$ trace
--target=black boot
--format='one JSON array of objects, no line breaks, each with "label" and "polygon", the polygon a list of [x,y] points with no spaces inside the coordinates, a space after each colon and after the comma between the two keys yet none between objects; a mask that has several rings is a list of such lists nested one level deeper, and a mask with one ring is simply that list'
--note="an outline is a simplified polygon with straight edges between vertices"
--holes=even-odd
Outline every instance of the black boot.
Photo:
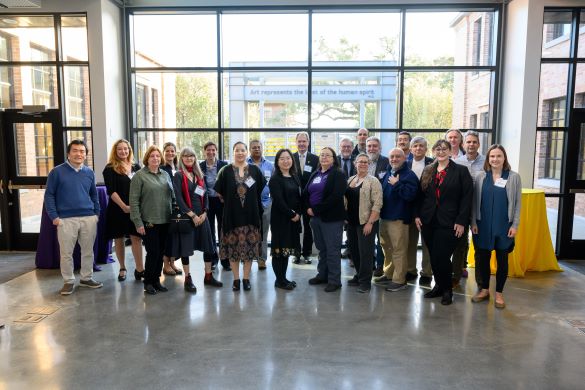
[{"label": "black boot", "polygon": [[196,287],[193,283],[192,278],[190,274],[189,274],[185,277],[184,286],[185,291],[192,293],[196,293],[197,292],[197,288]]}]

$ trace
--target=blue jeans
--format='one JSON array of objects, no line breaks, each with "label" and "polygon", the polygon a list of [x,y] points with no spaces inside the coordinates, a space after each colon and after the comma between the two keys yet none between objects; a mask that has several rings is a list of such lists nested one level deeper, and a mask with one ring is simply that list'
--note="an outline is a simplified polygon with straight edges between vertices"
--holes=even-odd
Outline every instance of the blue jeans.
[{"label": "blue jeans", "polygon": [[311,217],[310,224],[312,229],[314,241],[317,248],[319,250],[318,273],[317,277],[323,280],[327,280],[328,284],[341,286],[341,250],[344,221],[327,222],[323,222],[320,217]]}]

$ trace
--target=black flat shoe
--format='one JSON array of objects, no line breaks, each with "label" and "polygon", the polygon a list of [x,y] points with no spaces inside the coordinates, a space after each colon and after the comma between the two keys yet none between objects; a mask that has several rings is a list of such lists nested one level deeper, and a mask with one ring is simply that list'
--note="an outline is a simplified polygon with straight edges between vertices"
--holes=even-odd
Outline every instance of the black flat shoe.
[{"label": "black flat shoe", "polygon": [[359,286],[359,280],[357,276],[358,275],[354,275],[354,277],[352,279],[348,280],[347,284],[350,286]]},{"label": "black flat shoe", "polygon": [[243,284],[243,288],[246,292],[247,291],[251,290],[251,286],[250,281],[249,279],[244,279],[242,280]]},{"label": "black flat shoe", "polygon": [[424,298],[434,298],[439,297],[443,295],[442,291],[440,290],[438,286],[434,286],[433,289],[428,292],[424,294]]},{"label": "black flat shoe", "polygon": [[341,285],[329,284],[327,284],[327,285],[324,289],[325,292],[333,292],[341,288]]},{"label": "black flat shoe", "polygon": [[235,291],[240,291],[240,280],[238,279],[233,281],[232,290]]},{"label": "black flat shoe", "polygon": [[204,285],[215,287],[223,287],[223,283],[217,280],[212,276],[211,277],[209,280],[205,279],[204,280]]},{"label": "black flat shoe", "polygon": [[327,280],[322,279],[317,276],[310,279],[309,279],[308,283],[311,285],[326,284],[327,282]]},{"label": "black flat shoe", "polygon": [[134,272],[134,276],[136,281],[139,281],[144,278],[144,274],[145,272],[144,270],[139,272],[140,271],[135,270]]},{"label": "black flat shoe", "polygon": [[122,282],[123,281],[127,280],[126,279],[127,270],[125,268],[121,268],[119,271],[118,277],[118,281]]},{"label": "black flat shoe", "polygon": [[450,291],[442,293],[442,297],[441,304],[444,305],[451,305],[453,301],[453,293]]},{"label": "black flat shoe", "polygon": [[152,295],[156,295],[157,293],[157,291],[152,284],[146,284],[144,287],[144,292],[147,294]]},{"label": "black flat shoe", "polygon": [[286,278],[286,282],[293,285],[294,288],[298,287],[297,286],[297,285],[296,281],[291,281],[287,279]]},{"label": "black flat shoe", "polygon": [[167,292],[168,290],[168,288],[167,288],[159,282],[153,285],[156,290],[156,291],[161,292]]},{"label": "black flat shoe", "polygon": [[275,282],[275,287],[281,289],[288,290],[292,290],[296,287],[289,282],[285,282],[281,283]]}]

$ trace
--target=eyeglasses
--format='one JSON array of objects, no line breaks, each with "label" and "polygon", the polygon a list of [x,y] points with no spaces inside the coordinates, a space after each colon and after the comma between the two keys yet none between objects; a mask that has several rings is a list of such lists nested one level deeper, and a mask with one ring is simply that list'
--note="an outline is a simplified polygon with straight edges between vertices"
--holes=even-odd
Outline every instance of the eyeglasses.
[{"label": "eyeglasses", "polygon": [[191,155],[184,155],[183,158],[187,158],[189,159],[193,158],[194,160],[195,156]]},{"label": "eyeglasses", "polygon": [[331,154],[320,154],[320,158],[331,158],[334,156]]},{"label": "eyeglasses", "polygon": [[435,148],[434,151],[437,152],[447,152],[450,150],[447,148]]}]

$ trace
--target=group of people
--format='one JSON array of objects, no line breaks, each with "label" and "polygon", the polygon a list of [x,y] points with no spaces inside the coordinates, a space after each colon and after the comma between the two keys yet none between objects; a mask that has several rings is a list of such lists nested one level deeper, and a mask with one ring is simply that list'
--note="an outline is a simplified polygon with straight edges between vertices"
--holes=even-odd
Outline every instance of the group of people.
[{"label": "group of people", "polygon": [[[231,163],[217,159],[217,145],[210,141],[202,147],[206,158],[199,163],[195,151],[188,146],[179,151],[173,143],[148,148],[143,158],[143,167],[136,165],[129,141],[119,139],[113,146],[103,176],[110,199],[106,213],[106,237],[115,240],[115,250],[120,266],[118,281],[126,280],[125,237],[129,236],[135,263],[134,279],[143,281],[145,293],[153,295],[168,290],[160,281],[161,272],[170,275],[184,274],[184,289],[189,292],[197,292],[190,273],[189,258],[197,251],[202,251],[205,267],[204,285],[223,287],[213,274],[220,261],[223,269],[233,271],[232,291],[251,290],[250,274],[253,260],[258,261],[259,270],[265,269],[268,258],[267,234],[271,231],[270,255],[277,289],[293,290],[298,284],[286,278],[289,258],[295,263],[311,263],[313,242],[318,250],[317,275],[309,280],[310,285],[325,284],[325,292],[341,289],[341,254],[344,229],[347,237],[347,255],[351,257],[356,274],[346,283],[362,293],[370,291],[373,282],[392,292],[406,289],[409,281],[418,278],[417,251],[420,236],[423,256],[419,284],[433,286],[424,296],[428,298],[440,297],[443,305],[453,302],[453,289],[466,274],[466,258],[469,247],[468,234],[471,229],[475,248],[477,293],[472,298],[473,303],[490,300],[490,260],[492,251],[496,251],[497,267],[494,305],[504,309],[503,289],[507,276],[507,255],[513,248],[519,222],[521,193],[520,176],[510,168],[504,146],[492,145],[485,156],[480,154],[480,135],[473,131],[450,130],[431,147],[433,158],[427,156],[428,146],[425,138],[401,132],[387,157],[381,154],[381,141],[362,128],[358,130],[356,146],[348,137],[340,141],[339,156],[332,147],[323,147],[316,156],[309,151],[310,139],[307,132],[296,133],[297,152],[282,148],[277,153],[273,163],[264,158],[261,141],[236,142],[233,146]],[[80,286],[99,288],[102,284],[92,279],[93,247],[99,210],[94,173],[83,164],[87,150],[83,141],[75,140],[67,146],[67,162],[53,169],[49,175],[45,197],[46,210],[57,227],[61,253],[61,270],[65,282],[60,294],[72,294],[74,287],[72,252],[78,239],[83,253]],[[142,264],[142,242],[146,250],[146,262]],[[181,271],[173,265],[180,258],[183,266]],[[240,263],[244,264],[240,280]]]}]

